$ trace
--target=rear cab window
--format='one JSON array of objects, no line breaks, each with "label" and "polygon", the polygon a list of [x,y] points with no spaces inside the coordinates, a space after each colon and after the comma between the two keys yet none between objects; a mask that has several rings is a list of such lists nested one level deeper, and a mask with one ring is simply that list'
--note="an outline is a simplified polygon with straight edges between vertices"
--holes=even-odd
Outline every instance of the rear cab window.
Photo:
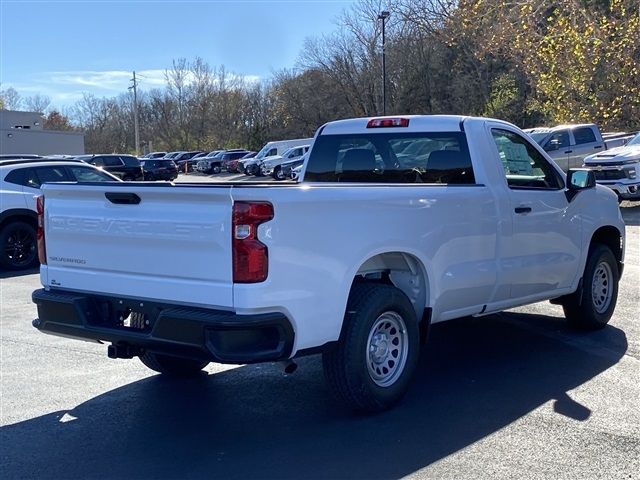
[{"label": "rear cab window", "polygon": [[413,183],[459,185],[475,184],[475,177],[465,134],[461,132],[417,132],[413,133],[377,133],[322,135],[317,137],[309,159],[304,181],[313,182],[402,183]]}]

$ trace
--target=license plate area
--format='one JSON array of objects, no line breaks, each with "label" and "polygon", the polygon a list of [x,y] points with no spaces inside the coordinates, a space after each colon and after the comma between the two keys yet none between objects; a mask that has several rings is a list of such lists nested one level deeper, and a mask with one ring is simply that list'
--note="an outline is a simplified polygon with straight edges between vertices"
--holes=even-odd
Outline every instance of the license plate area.
[{"label": "license plate area", "polygon": [[143,333],[151,331],[154,322],[158,315],[159,311],[159,307],[142,302],[126,299],[98,298],[93,300],[93,313],[88,316],[89,323],[97,326],[131,331],[135,331]]}]

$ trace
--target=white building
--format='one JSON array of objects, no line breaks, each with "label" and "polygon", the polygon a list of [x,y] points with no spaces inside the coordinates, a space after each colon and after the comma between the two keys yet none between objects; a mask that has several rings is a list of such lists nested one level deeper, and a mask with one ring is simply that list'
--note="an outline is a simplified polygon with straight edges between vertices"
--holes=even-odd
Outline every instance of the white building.
[{"label": "white building", "polygon": [[75,155],[84,154],[84,133],[52,130],[44,130],[43,125],[43,118],[40,113],[4,110],[0,110],[0,154],[32,154],[45,155],[62,154]]}]

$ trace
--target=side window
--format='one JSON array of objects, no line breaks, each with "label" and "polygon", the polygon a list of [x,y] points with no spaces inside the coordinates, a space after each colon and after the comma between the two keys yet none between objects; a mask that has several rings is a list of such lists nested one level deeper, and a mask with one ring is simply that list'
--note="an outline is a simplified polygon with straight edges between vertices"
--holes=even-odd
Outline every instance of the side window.
[{"label": "side window", "polygon": [[5,178],[5,182],[11,183],[16,185],[29,186],[26,181],[25,174],[29,169],[22,168],[18,168],[11,171],[7,174]]},{"label": "side window", "polygon": [[102,172],[94,169],[85,167],[77,166],[70,166],[69,169],[72,175],[72,179],[76,181],[81,183],[86,182],[95,182],[110,181],[114,181],[114,179]]},{"label": "side window", "polygon": [[123,162],[125,165],[135,167],[139,166],[140,164],[139,160],[135,157],[131,156],[121,156],[120,158]]},{"label": "side window", "polygon": [[104,157],[94,157],[87,160],[88,162],[89,163],[99,167],[103,167],[105,165],[104,161]]},{"label": "side window", "polygon": [[70,180],[67,175],[64,167],[60,166],[61,167],[40,167],[34,169],[36,175],[39,182],[38,187],[33,187],[38,189],[40,185],[49,182],[62,182]]},{"label": "side window", "polygon": [[556,150],[561,148],[565,148],[570,146],[570,140],[568,131],[563,131],[557,132],[551,136],[549,140],[544,147],[545,151],[551,151]]},{"label": "side window", "polygon": [[276,155],[278,154],[277,149],[278,148],[272,148],[271,151],[270,149],[266,155],[267,156],[271,156]]},{"label": "side window", "polygon": [[104,165],[107,166],[122,166],[123,164],[122,160],[117,156],[106,156],[108,157],[104,157]]},{"label": "side window", "polygon": [[588,143],[595,143],[596,141],[595,135],[592,129],[588,127],[583,127],[574,129],[574,135],[575,141],[577,145]]},{"label": "side window", "polygon": [[492,134],[497,147],[509,188],[556,189],[564,188],[564,183],[560,175],[536,149],[525,139],[516,133],[500,129],[492,129]]}]

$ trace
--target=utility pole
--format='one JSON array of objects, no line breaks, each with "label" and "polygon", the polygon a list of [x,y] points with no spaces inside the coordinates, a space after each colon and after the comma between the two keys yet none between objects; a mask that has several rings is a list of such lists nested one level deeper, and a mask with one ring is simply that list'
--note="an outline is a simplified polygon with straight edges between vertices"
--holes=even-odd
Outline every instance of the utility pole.
[{"label": "utility pole", "polygon": [[386,74],[385,51],[385,21],[390,15],[390,11],[383,11],[378,15],[378,19],[382,21],[382,83],[383,105],[383,115],[386,115]]},{"label": "utility pole", "polygon": [[139,134],[138,113],[137,90],[137,86],[136,73],[137,72],[133,71],[133,76],[132,80],[133,84],[129,89],[132,89],[134,94],[134,120],[135,142],[135,153],[137,157],[139,154]]}]

